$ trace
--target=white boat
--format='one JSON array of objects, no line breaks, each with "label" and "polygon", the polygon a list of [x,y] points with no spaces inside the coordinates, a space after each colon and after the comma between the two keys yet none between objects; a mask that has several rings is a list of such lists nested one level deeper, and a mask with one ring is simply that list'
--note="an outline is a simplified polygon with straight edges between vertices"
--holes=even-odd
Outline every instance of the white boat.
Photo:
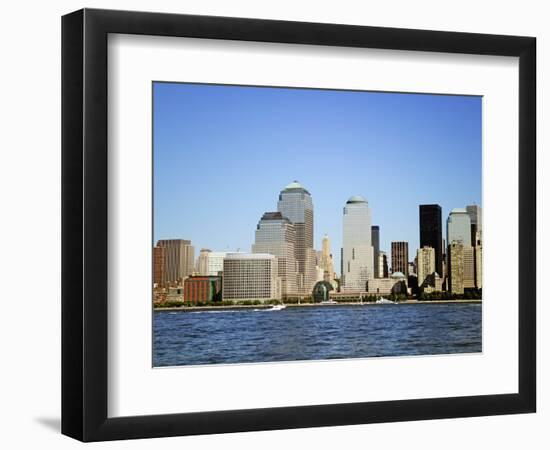
[{"label": "white boat", "polygon": [[395,304],[395,302],[385,298],[381,298],[376,301],[377,304]]},{"label": "white boat", "polygon": [[274,305],[268,310],[275,311],[282,310],[286,308],[286,305],[282,304],[278,305]]}]

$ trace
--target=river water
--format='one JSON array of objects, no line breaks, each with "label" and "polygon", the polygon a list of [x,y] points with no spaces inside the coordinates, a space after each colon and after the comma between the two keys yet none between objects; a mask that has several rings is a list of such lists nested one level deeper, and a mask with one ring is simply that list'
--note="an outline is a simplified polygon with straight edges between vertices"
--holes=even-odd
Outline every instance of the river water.
[{"label": "river water", "polygon": [[259,362],[416,355],[427,355],[482,352],[481,333],[482,311],[481,304],[418,304],[410,305],[328,306],[288,308],[280,311],[252,310],[154,311],[153,366],[168,366]]}]

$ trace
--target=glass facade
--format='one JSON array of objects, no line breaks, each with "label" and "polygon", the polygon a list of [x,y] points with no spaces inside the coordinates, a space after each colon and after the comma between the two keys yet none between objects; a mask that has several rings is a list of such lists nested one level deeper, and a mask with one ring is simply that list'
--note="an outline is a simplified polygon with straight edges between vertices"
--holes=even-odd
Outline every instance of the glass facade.
[{"label": "glass facade", "polygon": [[324,281],[320,281],[315,284],[313,290],[312,295],[314,302],[326,302],[330,300],[330,294],[329,296],[330,291],[334,290],[333,286],[328,282]]},{"label": "glass facade", "polygon": [[464,247],[469,247],[472,245],[471,238],[471,222],[470,217],[466,209],[456,208],[451,211],[447,220],[447,244],[451,245],[454,241],[462,243]]},{"label": "glass facade", "polygon": [[443,242],[442,215],[441,206],[437,204],[419,205],[419,218],[420,240],[420,249],[426,246],[433,248],[435,252],[435,269],[440,276],[443,276],[443,259],[444,247]]}]

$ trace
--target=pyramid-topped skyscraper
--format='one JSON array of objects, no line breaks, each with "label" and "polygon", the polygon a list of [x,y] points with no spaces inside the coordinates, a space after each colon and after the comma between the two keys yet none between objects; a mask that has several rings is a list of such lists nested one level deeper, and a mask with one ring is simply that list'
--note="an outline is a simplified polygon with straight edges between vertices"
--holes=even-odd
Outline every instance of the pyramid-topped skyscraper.
[{"label": "pyramid-topped skyscraper", "polygon": [[314,212],[313,203],[311,195],[298,181],[294,181],[286,186],[280,193],[277,209],[280,213],[294,224],[296,234],[295,251],[296,259],[298,266],[298,278],[297,286],[299,294],[306,295],[310,293],[316,280],[316,254],[313,248],[314,234]]}]

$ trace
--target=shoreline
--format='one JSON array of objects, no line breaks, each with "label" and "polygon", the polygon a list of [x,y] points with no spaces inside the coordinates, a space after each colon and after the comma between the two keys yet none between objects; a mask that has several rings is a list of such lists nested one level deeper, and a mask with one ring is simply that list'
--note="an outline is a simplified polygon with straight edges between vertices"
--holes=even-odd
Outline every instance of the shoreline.
[{"label": "shoreline", "polygon": [[[408,300],[399,302],[395,304],[390,304],[370,302],[354,302],[320,303],[286,304],[286,308],[319,307],[359,306],[383,306],[406,305],[429,304],[437,305],[446,304],[473,304],[482,303],[481,299],[465,299],[460,300]],[[214,310],[228,310],[265,309],[269,310],[274,305],[249,305],[207,306],[183,306],[161,307],[153,307],[153,312],[160,311],[175,311],[190,312]]]}]

